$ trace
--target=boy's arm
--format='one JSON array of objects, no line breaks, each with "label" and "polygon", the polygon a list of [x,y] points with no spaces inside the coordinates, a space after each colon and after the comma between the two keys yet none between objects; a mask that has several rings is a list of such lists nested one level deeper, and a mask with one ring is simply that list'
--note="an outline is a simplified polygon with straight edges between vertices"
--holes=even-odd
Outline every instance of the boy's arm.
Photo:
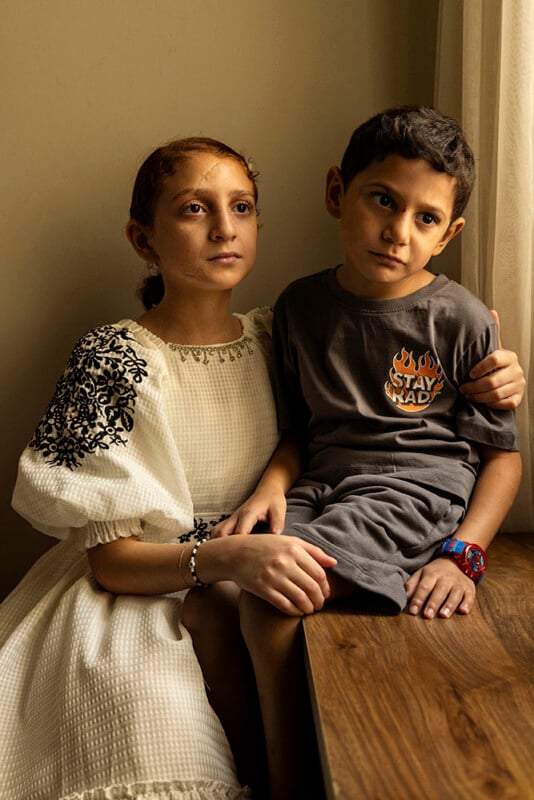
[{"label": "boy's arm", "polygon": [[211,534],[212,538],[234,534],[249,534],[258,522],[268,523],[270,533],[281,533],[284,528],[286,505],[285,494],[291,487],[301,472],[303,456],[303,444],[296,435],[285,432],[271,458],[267,467],[254,492],[231,516],[213,528]]},{"label": "boy's arm", "polygon": [[523,399],[526,387],[526,381],[516,353],[512,351],[502,349],[499,318],[496,311],[490,311],[497,323],[499,334],[499,348],[487,356],[472,369],[470,373],[472,380],[464,384],[460,389],[468,401],[485,404],[497,410],[509,410],[517,408]]},{"label": "boy's arm", "polygon": [[[453,536],[457,539],[477,544],[485,549],[489,546],[511,506],[518,490],[522,470],[520,453],[509,452],[486,446],[478,446],[481,466],[465,518]],[[408,612],[415,615],[421,612],[426,619],[436,616],[449,617],[456,611],[466,614],[471,610],[475,597],[475,583],[459,569],[451,558],[440,556],[412,575],[406,585],[409,603]]]}]

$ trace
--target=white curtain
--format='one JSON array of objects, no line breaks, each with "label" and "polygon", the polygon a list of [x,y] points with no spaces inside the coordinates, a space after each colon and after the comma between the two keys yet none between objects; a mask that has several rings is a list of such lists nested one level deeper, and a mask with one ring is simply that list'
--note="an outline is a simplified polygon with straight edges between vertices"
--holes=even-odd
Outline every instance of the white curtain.
[{"label": "white curtain", "polygon": [[524,475],[519,495],[503,529],[509,531],[534,531],[534,350],[532,333],[534,252],[534,0],[440,0],[436,73],[435,106],[459,119],[474,151],[477,163],[477,182],[466,213],[467,225],[461,235],[461,282],[500,314],[504,346],[518,353],[528,381],[527,395],[517,415],[520,431]]}]

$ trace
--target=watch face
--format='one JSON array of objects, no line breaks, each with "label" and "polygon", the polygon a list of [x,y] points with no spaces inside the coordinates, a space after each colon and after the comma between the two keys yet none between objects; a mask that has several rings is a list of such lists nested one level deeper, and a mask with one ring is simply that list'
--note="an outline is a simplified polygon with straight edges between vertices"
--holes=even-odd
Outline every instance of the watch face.
[{"label": "watch face", "polygon": [[472,545],[469,545],[464,552],[465,563],[474,573],[483,573],[486,569],[486,560],[482,551],[478,548]]}]

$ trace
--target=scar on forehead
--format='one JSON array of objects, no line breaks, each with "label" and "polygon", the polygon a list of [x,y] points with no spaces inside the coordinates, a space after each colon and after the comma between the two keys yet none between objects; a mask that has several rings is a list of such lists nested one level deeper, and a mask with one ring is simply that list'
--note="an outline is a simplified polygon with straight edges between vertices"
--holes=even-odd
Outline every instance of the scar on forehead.
[{"label": "scar on forehead", "polygon": [[210,179],[212,172],[221,164],[222,158],[215,158],[213,162],[208,166],[200,176],[198,182],[198,187],[204,182]]}]

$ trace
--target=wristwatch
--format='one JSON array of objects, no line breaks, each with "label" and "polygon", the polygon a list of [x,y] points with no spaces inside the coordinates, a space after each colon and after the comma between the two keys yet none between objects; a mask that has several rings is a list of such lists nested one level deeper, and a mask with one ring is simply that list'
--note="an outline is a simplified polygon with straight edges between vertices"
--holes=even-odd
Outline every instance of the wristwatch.
[{"label": "wristwatch", "polygon": [[460,569],[465,574],[477,584],[482,580],[487,567],[487,557],[485,551],[478,545],[453,538],[449,538],[442,543],[437,552],[436,557],[443,556],[448,556],[452,558]]}]

